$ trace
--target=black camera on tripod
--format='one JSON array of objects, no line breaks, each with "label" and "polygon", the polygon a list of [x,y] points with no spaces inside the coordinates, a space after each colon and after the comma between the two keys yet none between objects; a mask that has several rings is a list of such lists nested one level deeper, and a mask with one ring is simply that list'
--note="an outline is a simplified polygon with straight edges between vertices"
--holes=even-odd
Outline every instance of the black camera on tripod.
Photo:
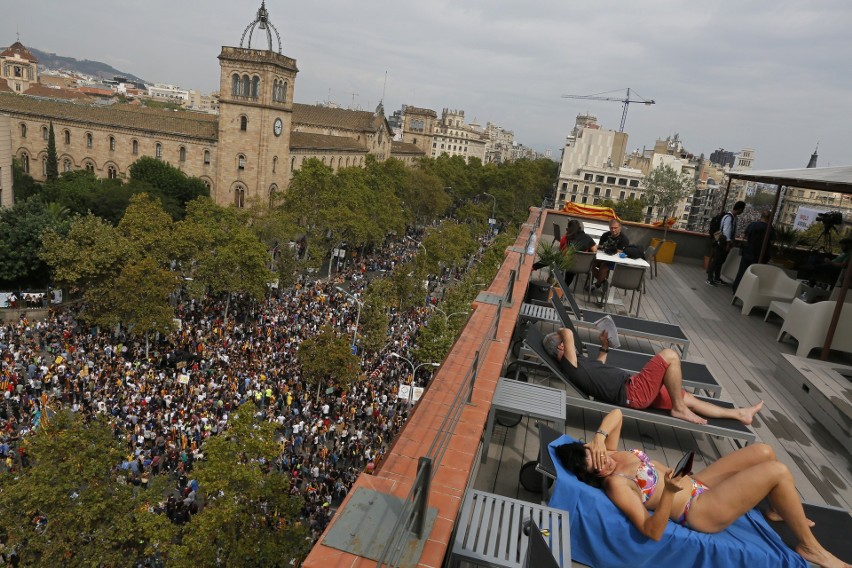
[{"label": "black camera on tripod", "polygon": [[843,223],[843,214],[839,211],[832,211],[828,212],[819,213],[816,217],[816,221],[823,223],[826,231],[827,231],[834,227]]}]

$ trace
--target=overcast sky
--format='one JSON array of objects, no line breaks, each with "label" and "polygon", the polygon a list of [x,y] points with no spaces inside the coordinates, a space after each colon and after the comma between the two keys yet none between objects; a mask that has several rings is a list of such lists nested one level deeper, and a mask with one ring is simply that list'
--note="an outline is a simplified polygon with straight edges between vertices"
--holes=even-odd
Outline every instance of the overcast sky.
[{"label": "overcast sky", "polygon": [[[630,105],[626,127],[630,149],[652,146],[656,139],[678,134],[689,151],[708,155],[718,147],[736,151],[749,146],[756,151],[755,169],[804,167],[818,142],[820,166],[852,164],[852,6],[848,0],[715,1],[711,2],[600,0],[331,0],[297,1],[267,0],[270,19],[281,35],[284,54],[297,60],[300,71],[294,88],[297,103],[333,102],[372,111],[382,97],[386,71],[385,108],[388,114],[406,104],[435,109],[439,116],[443,107],[464,110],[467,122],[493,122],[514,132],[516,141],[558,156],[578,112],[592,112],[603,127],[618,130],[622,109],[621,103],[563,99],[560,94],[589,94],[620,90],[608,96],[621,97],[627,87],[656,105]],[[13,43],[18,32],[23,44],[77,59],[99,60],[152,82],[170,83],[207,92],[218,89],[220,46],[238,46],[245,27],[254,19],[260,0],[148,0],[141,2],[90,0],[27,0],[25,9],[5,11],[0,21],[0,46]],[[252,47],[265,46],[265,38],[255,34]]]}]

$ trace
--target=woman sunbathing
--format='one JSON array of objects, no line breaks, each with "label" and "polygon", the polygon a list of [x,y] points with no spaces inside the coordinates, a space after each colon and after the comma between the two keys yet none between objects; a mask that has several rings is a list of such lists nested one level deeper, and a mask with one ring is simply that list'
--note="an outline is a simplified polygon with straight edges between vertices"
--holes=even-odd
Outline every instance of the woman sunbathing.
[{"label": "woman sunbathing", "polygon": [[622,412],[616,408],[605,417],[591,442],[565,444],[555,448],[556,455],[565,468],[587,484],[604,489],[607,495],[641,533],[657,542],[661,539],[669,519],[699,532],[714,533],[722,531],[768,496],[771,505],[770,518],[783,519],[799,540],[796,550],[805,560],[824,568],[851,567],[823,548],[809,529],[814,524],[806,518],[791,474],[785,465],[777,460],[773,449],[765,444],[754,444],[724,456],[694,476],[686,475],[672,477],[673,470],[651,459],[640,450],[617,451],[622,423]]}]

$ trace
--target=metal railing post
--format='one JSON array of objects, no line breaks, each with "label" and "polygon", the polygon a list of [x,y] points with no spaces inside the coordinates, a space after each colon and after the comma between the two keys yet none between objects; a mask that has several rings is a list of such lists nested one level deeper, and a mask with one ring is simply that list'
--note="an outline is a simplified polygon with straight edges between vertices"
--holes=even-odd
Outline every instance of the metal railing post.
[{"label": "metal railing post", "polygon": [[419,540],[422,540],[426,517],[428,504],[428,499],[431,482],[431,478],[432,460],[427,457],[420,457],[418,461],[418,476],[421,480],[421,486],[416,498],[417,500],[415,511],[415,517],[413,531]]},{"label": "metal railing post", "polygon": [[467,399],[467,404],[472,404],[472,395],[474,387],[478,372],[478,364],[481,351],[477,350],[474,357],[472,368],[469,390],[469,393]]}]

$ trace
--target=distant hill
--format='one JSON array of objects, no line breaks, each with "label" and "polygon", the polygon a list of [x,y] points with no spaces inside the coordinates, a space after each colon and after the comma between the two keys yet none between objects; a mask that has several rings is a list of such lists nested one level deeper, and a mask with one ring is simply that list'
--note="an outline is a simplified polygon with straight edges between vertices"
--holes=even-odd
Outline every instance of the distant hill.
[{"label": "distant hill", "polygon": [[31,47],[27,46],[27,49],[38,59],[40,67],[44,67],[53,70],[62,70],[75,71],[79,73],[96,77],[103,79],[112,79],[117,76],[125,77],[132,81],[141,82],[145,82],[144,80],[132,74],[118,70],[107,64],[98,61],[84,60],[81,61],[74,58],[61,56],[51,53],[47,53]]}]

